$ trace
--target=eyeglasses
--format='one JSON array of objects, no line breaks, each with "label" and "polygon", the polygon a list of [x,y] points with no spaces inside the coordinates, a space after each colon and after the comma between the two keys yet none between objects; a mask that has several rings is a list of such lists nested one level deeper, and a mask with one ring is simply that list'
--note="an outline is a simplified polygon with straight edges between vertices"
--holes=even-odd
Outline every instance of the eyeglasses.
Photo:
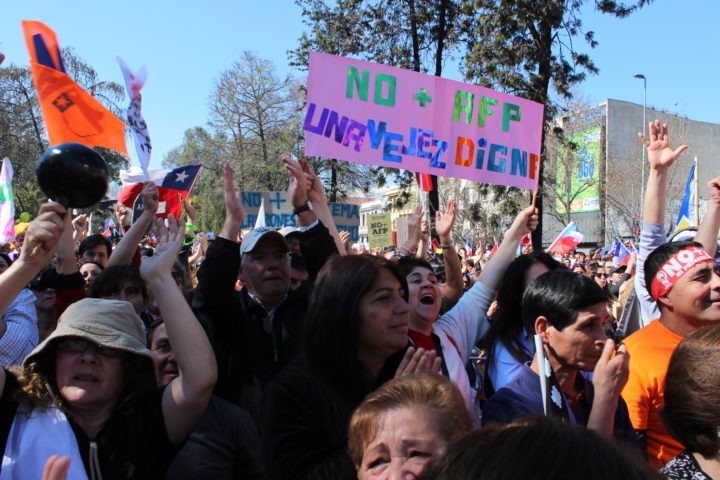
[{"label": "eyeglasses", "polygon": [[84,353],[90,346],[94,347],[97,354],[108,357],[120,357],[124,356],[124,352],[113,348],[102,346],[81,338],[64,338],[58,342],[57,346],[59,350],[74,353]]},{"label": "eyeglasses", "polygon": [[594,273],[595,277],[599,277],[608,278],[609,276],[609,274],[605,273]]}]

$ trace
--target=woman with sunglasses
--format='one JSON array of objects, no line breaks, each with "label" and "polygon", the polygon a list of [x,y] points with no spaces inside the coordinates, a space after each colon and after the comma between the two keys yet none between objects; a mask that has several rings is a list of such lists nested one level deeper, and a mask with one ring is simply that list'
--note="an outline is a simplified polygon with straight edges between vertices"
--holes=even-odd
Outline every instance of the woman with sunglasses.
[{"label": "woman with sunglasses", "polygon": [[[216,377],[216,364],[208,340],[173,279],[171,271],[184,237],[184,222],[177,224],[171,215],[169,232],[161,223],[156,232],[158,243],[156,254],[142,262],[141,273],[163,316],[169,337],[172,341],[180,375],[164,389],[157,389],[152,356],[146,346],[145,333],[140,319],[128,301],[88,298],[74,303],[63,313],[56,330],[25,359],[22,370],[17,377],[8,371],[0,370],[0,445],[8,462],[4,462],[1,474],[16,478],[41,478],[42,466],[52,454],[60,453],[71,457],[69,478],[114,479],[164,478],[166,469],[177,450],[199,421],[209,400]],[[47,223],[57,223],[56,219],[46,218]]]},{"label": "woman with sunglasses", "polygon": [[603,290],[608,296],[609,301],[608,302],[612,319],[611,320],[612,324],[616,325],[620,317],[622,310],[622,306],[617,297],[612,294],[609,288],[609,271],[601,264],[597,264],[590,267],[588,274]]}]

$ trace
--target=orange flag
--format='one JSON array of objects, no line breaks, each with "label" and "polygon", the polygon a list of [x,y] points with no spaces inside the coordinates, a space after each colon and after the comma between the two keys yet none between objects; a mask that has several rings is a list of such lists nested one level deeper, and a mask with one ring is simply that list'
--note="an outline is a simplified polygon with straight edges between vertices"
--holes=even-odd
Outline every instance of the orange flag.
[{"label": "orange flag", "polygon": [[51,145],[67,142],[77,142],[91,147],[100,146],[128,155],[125,140],[125,124],[82,88],[66,74],[55,33],[45,25],[36,21],[22,21],[27,46],[30,56],[31,71]]}]

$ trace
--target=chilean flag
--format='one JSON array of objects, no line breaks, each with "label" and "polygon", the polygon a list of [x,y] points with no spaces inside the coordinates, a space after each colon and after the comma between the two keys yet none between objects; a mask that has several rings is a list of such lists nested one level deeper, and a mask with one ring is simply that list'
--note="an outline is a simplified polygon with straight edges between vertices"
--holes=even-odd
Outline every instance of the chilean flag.
[{"label": "chilean flag", "polygon": [[430,174],[415,172],[416,180],[420,187],[421,191],[428,192],[433,191],[432,179]]},{"label": "chilean flag", "polygon": [[547,248],[547,252],[569,253],[582,242],[584,238],[577,226],[574,222],[570,222],[550,246]]},{"label": "chilean flag", "polygon": [[619,266],[623,265],[627,265],[630,259],[631,252],[620,242],[618,240],[615,244],[615,247],[613,251],[613,264]]},{"label": "chilean flag", "polygon": [[179,195],[185,200],[189,194],[197,178],[201,165],[185,165],[171,169],[149,170],[147,180],[143,171],[138,167],[132,167],[128,170],[121,170],[120,178],[124,188],[118,193],[118,201],[132,210],[136,198],[142,191],[144,181],[152,181],[158,186],[160,207],[157,212],[157,217],[166,218],[171,212],[176,219],[181,215],[182,205]]}]

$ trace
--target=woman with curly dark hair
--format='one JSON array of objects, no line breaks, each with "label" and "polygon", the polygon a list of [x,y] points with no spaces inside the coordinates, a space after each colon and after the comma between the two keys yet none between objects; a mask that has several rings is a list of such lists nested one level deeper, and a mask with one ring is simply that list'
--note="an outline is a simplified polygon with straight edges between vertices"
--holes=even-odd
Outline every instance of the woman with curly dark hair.
[{"label": "woman with curly dark hair", "polygon": [[57,329],[26,358],[19,376],[0,369],[0,443],[8,462],[4,462],[1,474],[16,478],[40,478],[45,460],[53,454],[60,452],[71,457],[70,478],[112,479],[117,478],[162,478],[177,449],[201,418],[215,382],[216,367],[211,348],[203,331],[171,276],[171,269],[184,236],[184,223],[177,224],[170,218],[170,232],[161,223],[157,232],[159,240],[156,255],[142,263],[141,273],[165,318],[168,335],[172,340],[180,375],[164,389],[157,389],[152,356],[146,346],[145,333],[140,319],[129,302],[105,299],[87,298],[74,303],[61,316]]}]

